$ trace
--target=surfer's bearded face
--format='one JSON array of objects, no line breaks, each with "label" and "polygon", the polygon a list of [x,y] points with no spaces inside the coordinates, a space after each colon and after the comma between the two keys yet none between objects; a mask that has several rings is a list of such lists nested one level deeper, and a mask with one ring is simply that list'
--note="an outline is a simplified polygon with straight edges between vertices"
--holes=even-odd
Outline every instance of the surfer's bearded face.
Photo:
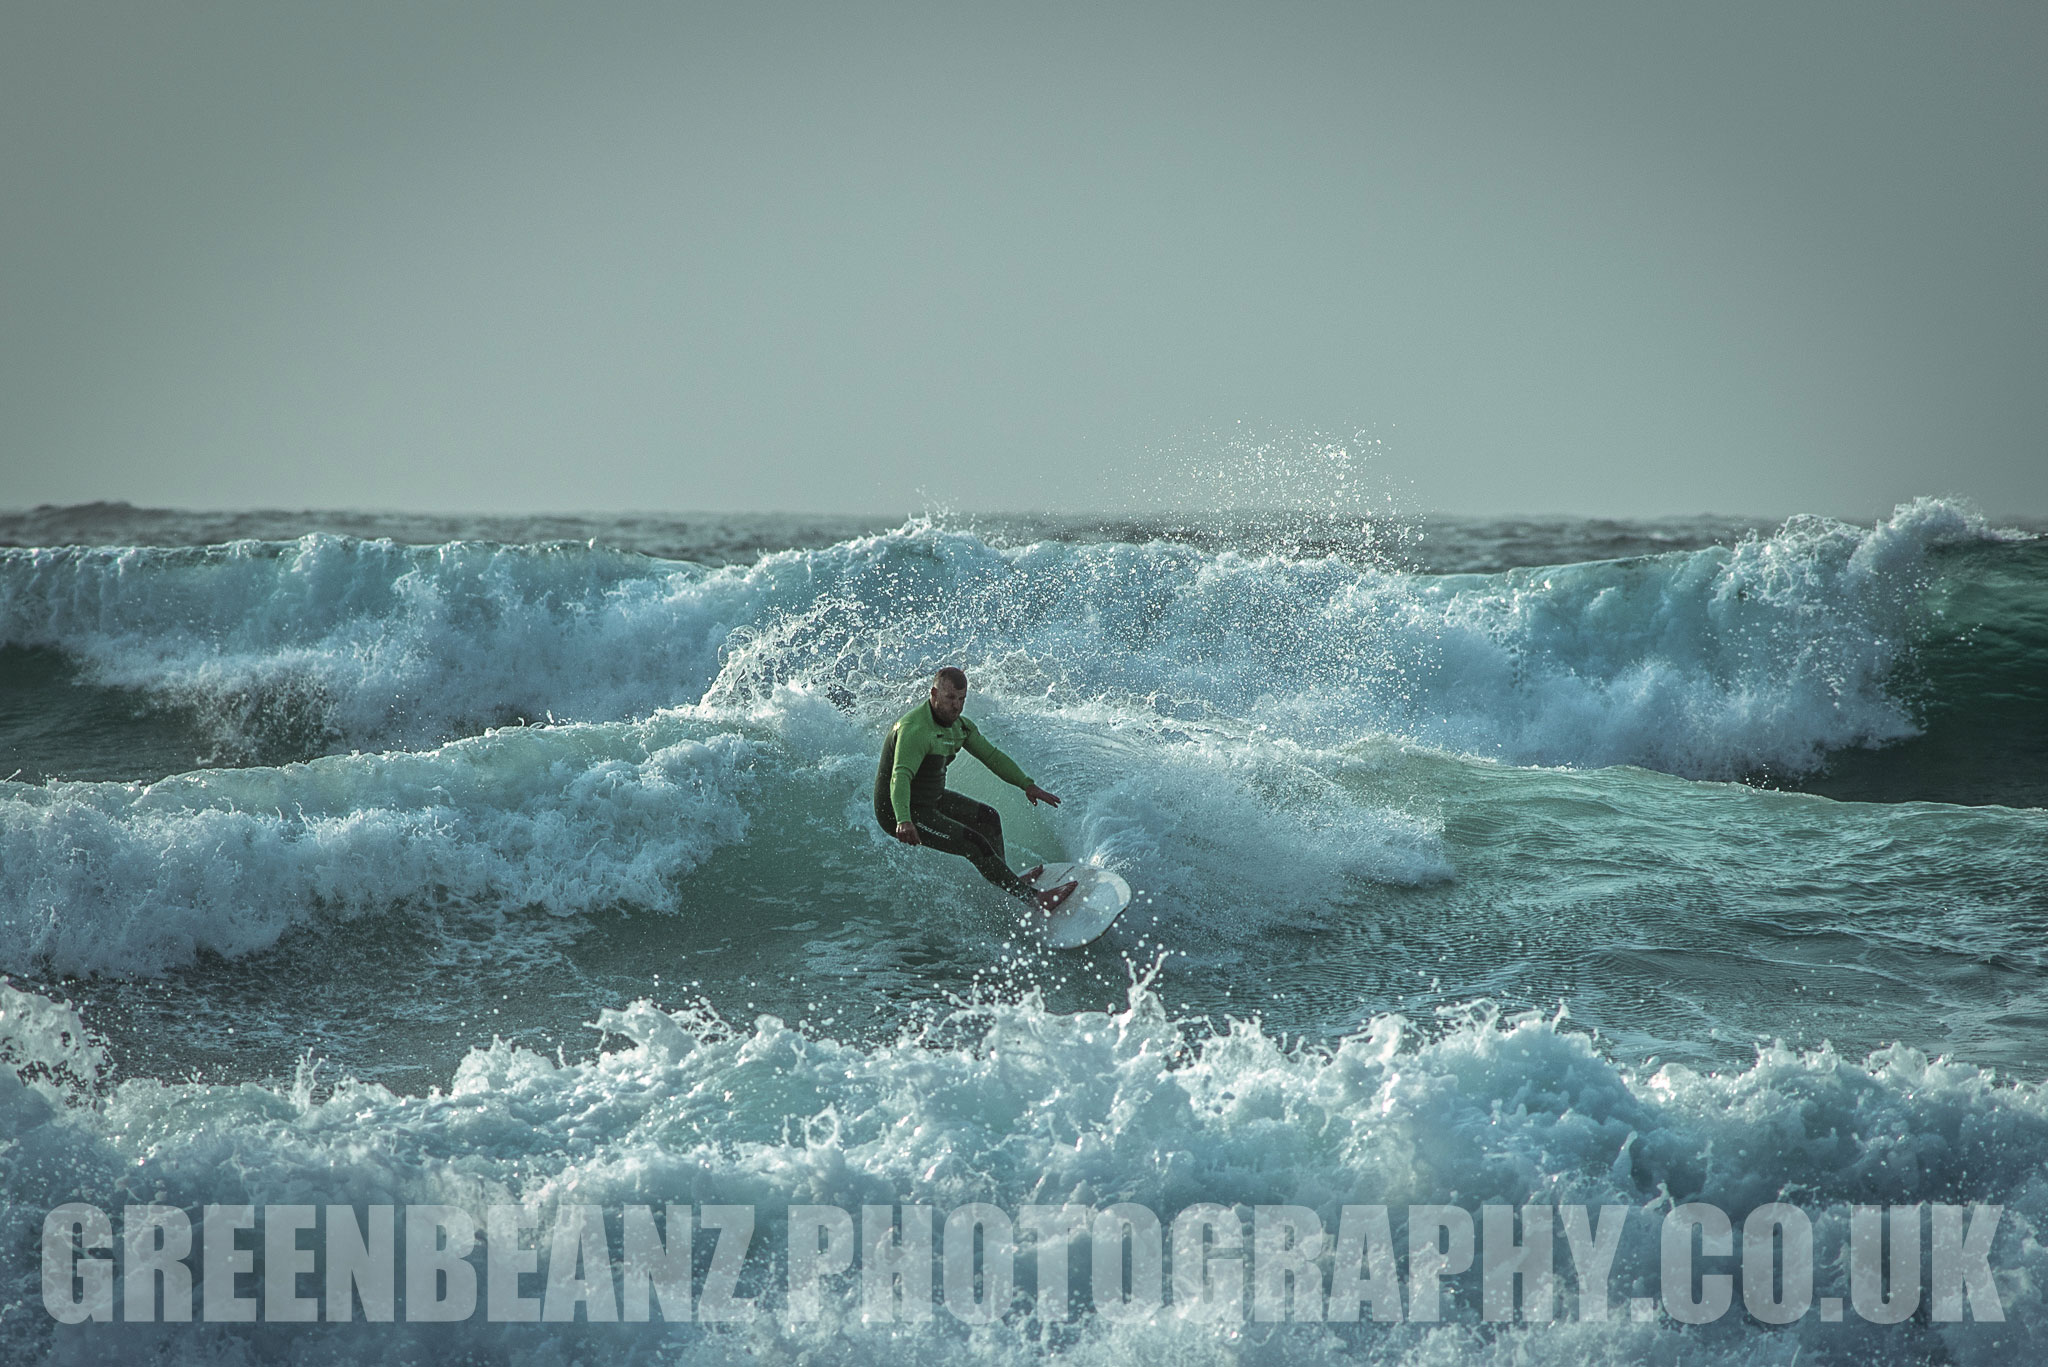
[{"label": "surfer's bearded face", "polygon": [[941,680],[933,685],[930,696],[930,709],[934,720],[942,726],[948,726],[958,719],[963,710],[967,691],[965,687]]}]

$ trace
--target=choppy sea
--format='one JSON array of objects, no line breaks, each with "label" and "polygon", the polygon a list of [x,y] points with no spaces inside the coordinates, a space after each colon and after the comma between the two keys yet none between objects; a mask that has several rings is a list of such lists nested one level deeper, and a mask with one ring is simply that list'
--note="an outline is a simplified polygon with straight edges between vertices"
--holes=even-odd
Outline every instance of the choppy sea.
[{"label": "choppy sea", "polygon": [[[764,1362],[2041,1363],[2048,1351],[2048,541],[2040,529],[1930,497],[1877,520],[1354,519],[1277,514],[1122,518],[465,517],[160,511],[105,504],[0,514],[0,1055],[0,1356],[11,1362]],[[776,1245],[791,1205],[966,1204],[1314,1209],[1335,1235],[1342,1206],[1562,1204],[1804,1209],[1816,1229],[1815,1297],[1848,1296],[1839,1243],[1852,1206],[1968,1202],[2002,1209],[1988,1256],[2005,1319],[1765,1322],[1740,1310],[1698,1326],[1627,1309],[1660,1285],[1656,1225],[1620,1245],[1610,1317],[1488,1318],[1478,1269],[1445,1280],[1440,1320],[1217,1324],[1177,1314],[1048,1316],[1022,1290],[988,1322],[860,1323],[858,1284],[830,1282],[819,1320],[780,1315]],[[745,1279],[764,1311],[743,1324],[283,1323],[61,1324],[45,1306],[43,1218],[61,1204],[208,1204],[522,1206],[545,1232],[560,1208],[648,1206],[749,1205],[763,1231]],[[1084,857],[1120,871],[1137,896],[1112,932],[1081,952],[1049,952],[963,861],[889,841],[868,809],[880,736],[946,662],[970,673],[969,716],[1065,803],[1036,810],[964,759],[952,781],[1002,811],[1014,863]]]}]

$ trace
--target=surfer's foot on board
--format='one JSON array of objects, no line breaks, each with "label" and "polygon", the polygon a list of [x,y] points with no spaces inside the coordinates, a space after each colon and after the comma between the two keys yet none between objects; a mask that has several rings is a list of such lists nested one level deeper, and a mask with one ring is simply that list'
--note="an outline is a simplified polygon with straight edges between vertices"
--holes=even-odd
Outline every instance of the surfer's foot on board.
[{"label": "surfer's foot on board", "polygon": [[1057,912],[1078,886],[1078,880],[1071,880],[1054,888],[1038,893],[1038,902],[1041,909],[1048,914]]}]

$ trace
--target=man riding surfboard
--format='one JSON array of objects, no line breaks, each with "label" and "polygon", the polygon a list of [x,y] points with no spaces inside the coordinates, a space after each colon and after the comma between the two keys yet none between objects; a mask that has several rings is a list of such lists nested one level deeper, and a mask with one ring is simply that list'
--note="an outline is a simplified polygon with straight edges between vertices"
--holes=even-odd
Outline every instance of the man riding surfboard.
[{"label": "man riding surfboard", "polygon": [[1010,758],[988,741],[963,713],[968,681],[964,671],[949,665],[936,673],[929,697],[897,720],[885,739],[874,787],[874,811],[881,828],[908,845],[923,845],[968,858],[987,881],[1046,912],[1056,911],[1076,889],[1074,880],[1043,892],[1030,885],[1043,866],[1018,876],[1007,866],[999,814],[992,808],[945,788],[946,769],[963,748],[1004,781],[1022,790],[1031,802],[1058,806],[1062,799],[1039,786]]}]

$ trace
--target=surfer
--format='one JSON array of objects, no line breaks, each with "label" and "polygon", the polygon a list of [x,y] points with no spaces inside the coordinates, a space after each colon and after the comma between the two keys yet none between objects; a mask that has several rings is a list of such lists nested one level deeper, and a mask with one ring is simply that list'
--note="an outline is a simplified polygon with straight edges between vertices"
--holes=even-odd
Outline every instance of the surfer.
[{"label": "surfer", "polygon": [[873,793],[875,816],[882,828],[907,845],[924,845],[969,859],[988,882],[1048,913],[1057,910],[1077,886],[1072,880],[1042,892],[1030,884],[1043,866],[1019,876],[1007,865],[999,815],[993,808],[946,789],[946,768],[963,748],[1006,782],[1022,790],[1031,802],[1058,806],[1062,799],[1039,786],[1010,758],[988,741],[963,713],[968,679],[961,669],[947,665],[936,673],[929,697],[894,722],[884,742]]}]

